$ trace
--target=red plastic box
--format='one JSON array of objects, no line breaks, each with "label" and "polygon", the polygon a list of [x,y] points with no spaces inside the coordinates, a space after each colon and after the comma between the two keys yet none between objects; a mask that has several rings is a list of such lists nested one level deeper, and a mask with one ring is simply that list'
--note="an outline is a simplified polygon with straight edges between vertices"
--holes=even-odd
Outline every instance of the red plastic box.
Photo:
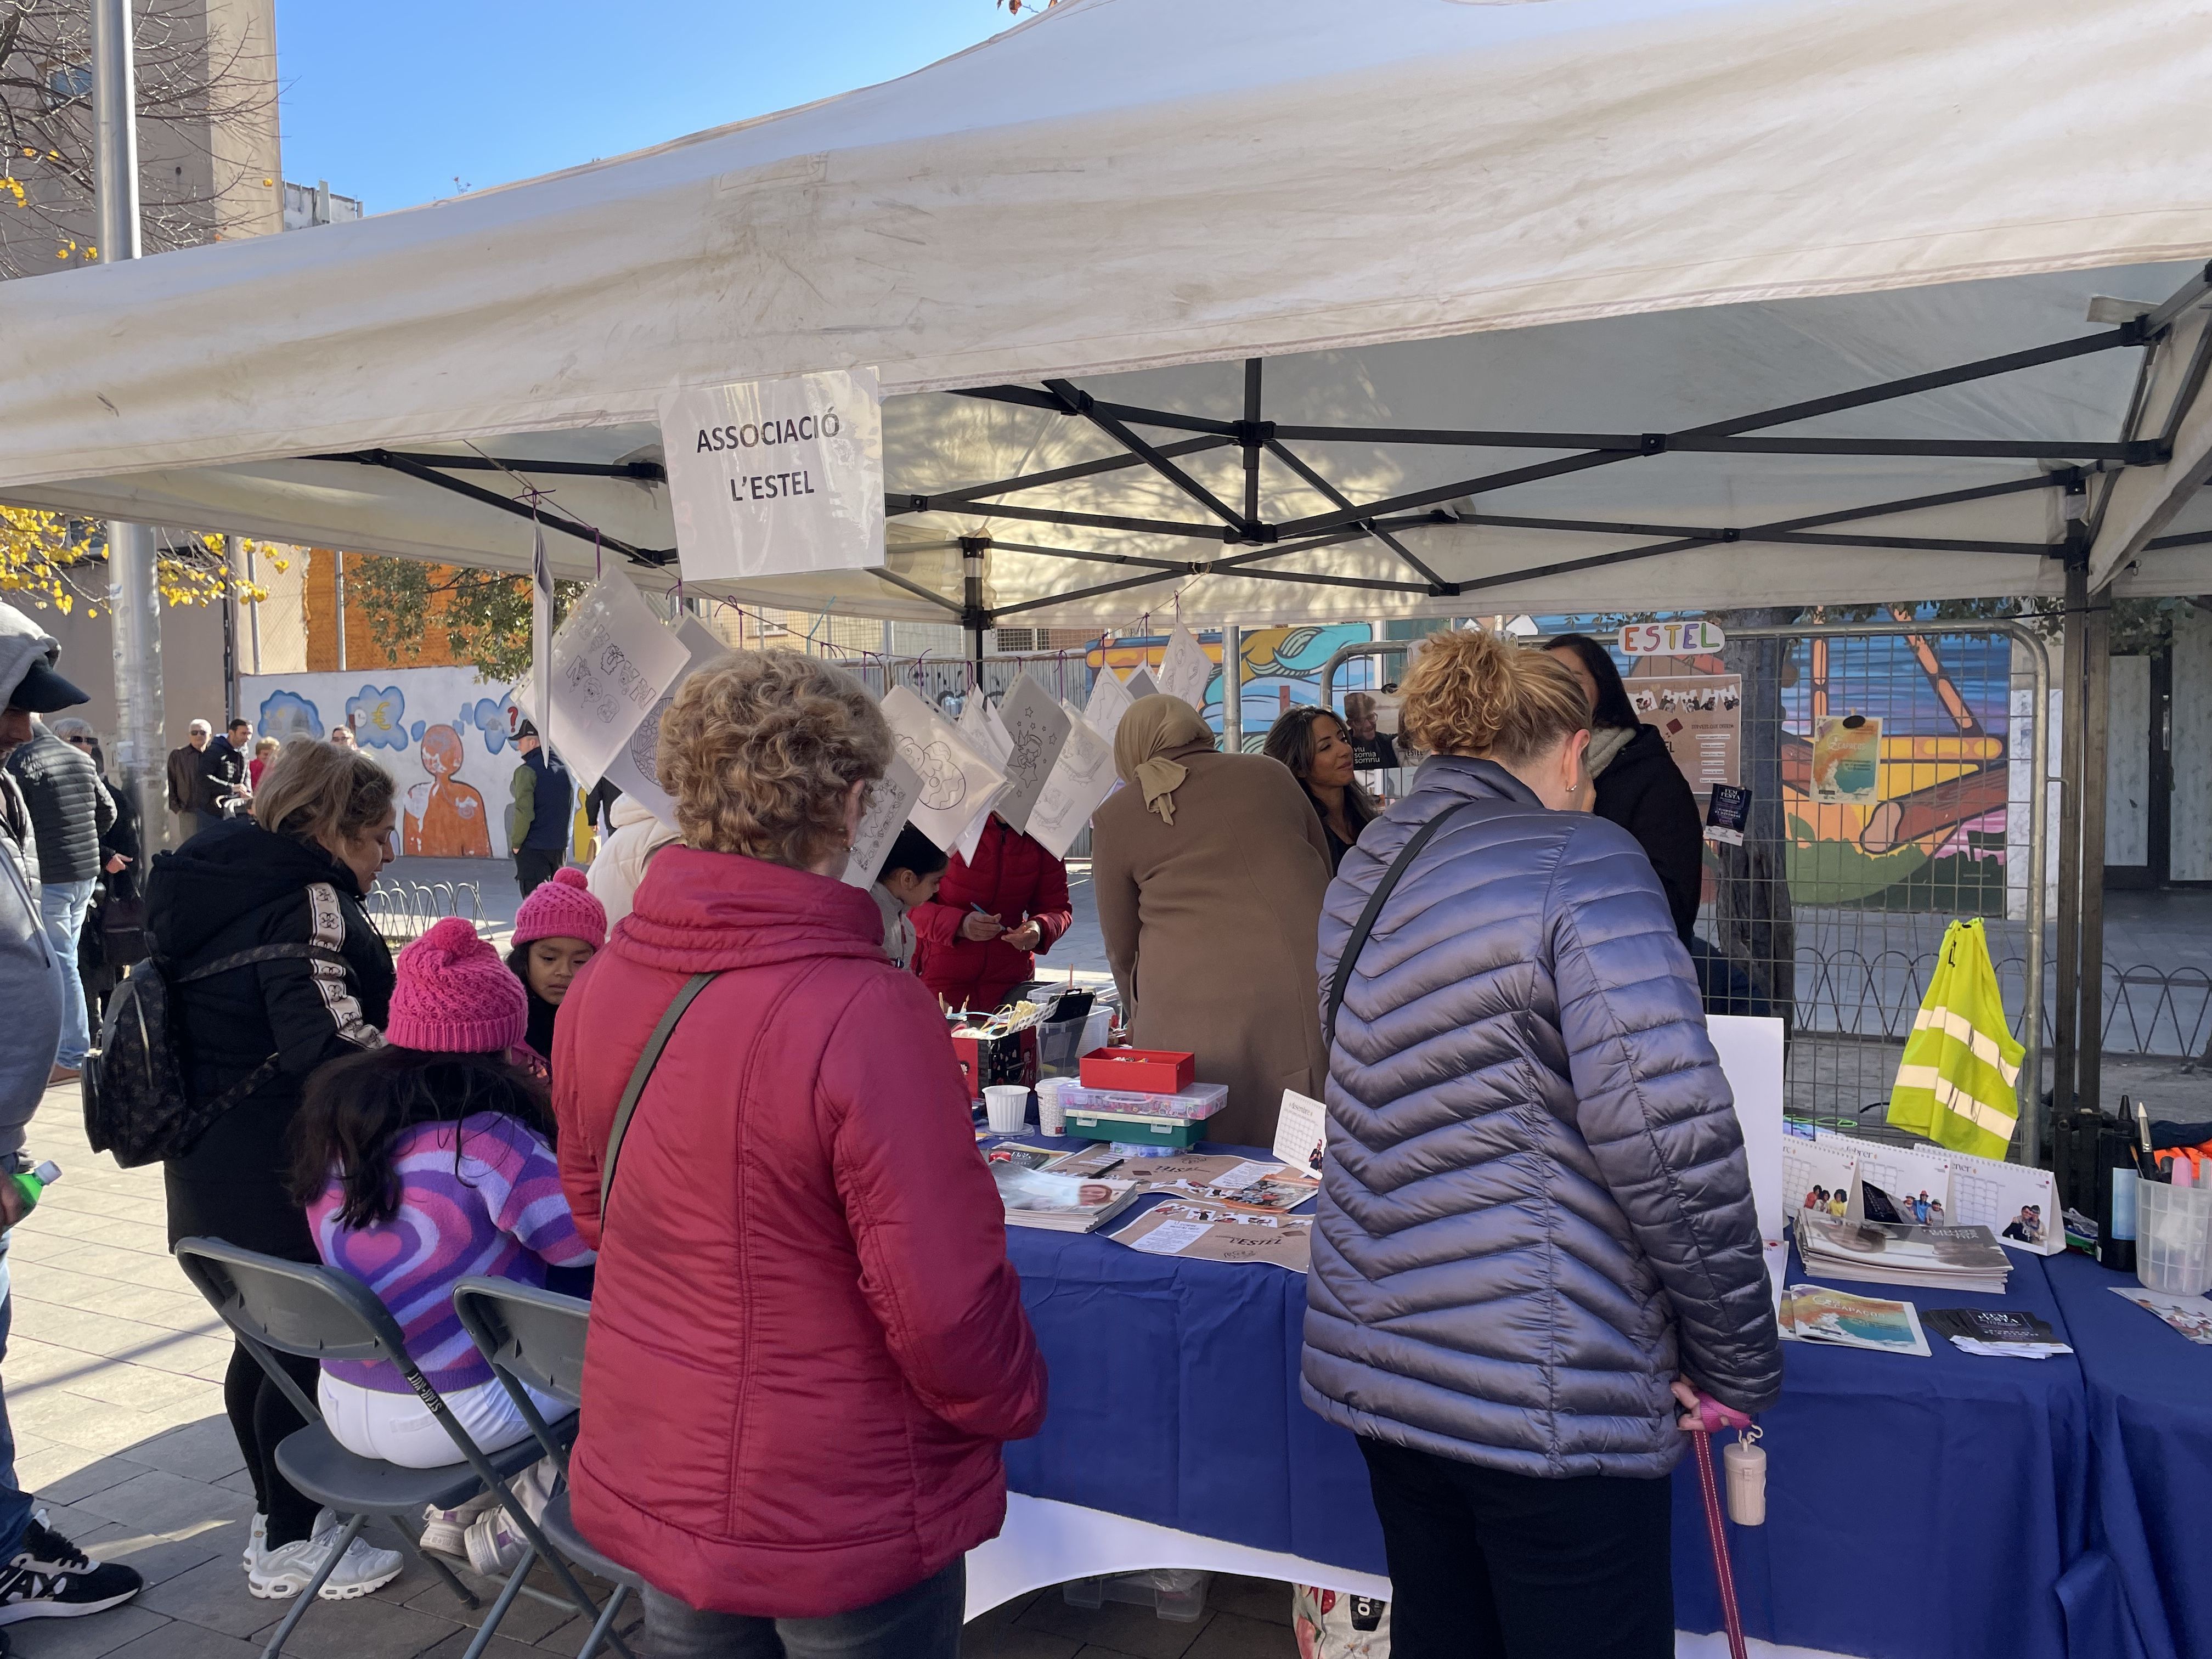
[{"label": "red plastic box", "polygon": [[1175,1095],[1190,1085],[1194,1079],[1194,1054],[1188,1052],[1115,1048],[1094,1050],[1082,1056],[1079,1063],[1080,1082],[1084,1087]]}]

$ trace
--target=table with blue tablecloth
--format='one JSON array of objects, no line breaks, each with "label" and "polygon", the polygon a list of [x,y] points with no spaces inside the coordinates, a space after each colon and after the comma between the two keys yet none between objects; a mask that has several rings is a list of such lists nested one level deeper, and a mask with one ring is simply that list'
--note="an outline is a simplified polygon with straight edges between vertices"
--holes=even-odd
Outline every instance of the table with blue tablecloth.
[{"label": "table with blue tablecloth", "polygon": [[[1884,1659],[1932,1659],[1960,1652],[2025,1659],[2124,1659],[2099,1631],[2117,1599],[2111,1569],[2091,1543],[2089,1420],[2081,1364],[2067,1357],[2038,1361],[1972,1357],[1940,1342],[1929,1358],[1788,1344],[1784,1399],[1763,1420],[1771,1459],[1768,1524],[1733,1529],[1739,1596],[1750,1634],[1796,1647]],[[1040,1435],[1006,1449],[1010,1489],[1017,1494],[1294,1559],[1355,1589],[1385,1571],[1381,1540],[1356,1442],[1305,1408],[1297,1392],[1305,1281],[1283,1269],[1145,1255],[1106,1238],[1013,1228],[1008,1243],[1051,1374],[1051,1412]],[[1686,1458],[1674,1477],[1677,1625],[1694,1632],[1721,1624],[1695,1477]],[[2045,1260],[2017,1252],[2009,1291],[1995,1298],[1847,1285],[1929,1307],[1970,1304],[2025,1309],[2064,1328]],[[2118,1311],[2163,1328],[2110,1296]]]},{"label": "table with blue tablecloth", "polygon": [[2112,1292],[2136,1282],[2071,1254],[2049,1262],[2050,1278],[2084,1376],[2091,1439],[2092,1522],[2095,1544],[2115,1565],[2124,1608],[2112,1621],[2125,1644],[2109,1650],[2128,1659],[2196,1659],[2212,1655],[2212,1558],[2205,1552],[2207,1503],[2212,1499],[2212,1346],[2196,1345],[2150,1314]]}]

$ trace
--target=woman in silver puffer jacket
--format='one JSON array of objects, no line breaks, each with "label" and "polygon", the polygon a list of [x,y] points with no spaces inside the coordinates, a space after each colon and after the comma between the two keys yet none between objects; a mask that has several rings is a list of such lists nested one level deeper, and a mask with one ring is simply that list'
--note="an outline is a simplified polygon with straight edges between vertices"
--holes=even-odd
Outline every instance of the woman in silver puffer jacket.
[{"label": "woman in silver puffer jacket", "polygon": [[1320,930],[1320,977],[1330,986],[1370,896],[1412,837],[1442,819],[1389,892],[1347,974],[1329,1057],[1328,1153],[1309,1283],[1303,1392],[1311,1407],[1360,1436],[1389,1557],[1395,1659],[1472,1652],[1540,1659],[1656,1659],[1674,1652],[1667,1478],[1681,1450],[1677,1412],[1710,1400],[1748,1414],[1774,1403],[1782,1370],[1741,1133],[1703,1016],[1694,975],[1647,856],[1626,830],[1589,814],[1589,708],[1577,680],[1557,660],[1479,631],[1432,635],[1405,680],[1402,730],[1428,754],[1407,795],[1368,827],[1328,890]]}]

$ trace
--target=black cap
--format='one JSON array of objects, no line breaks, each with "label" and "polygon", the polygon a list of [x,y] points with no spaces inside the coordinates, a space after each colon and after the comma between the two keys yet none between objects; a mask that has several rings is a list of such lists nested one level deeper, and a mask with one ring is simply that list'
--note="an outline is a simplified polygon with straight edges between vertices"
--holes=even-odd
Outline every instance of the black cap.
[{"label": "black cap", "polygon": [[56,672],[43,656],[34,658],[15,688],[9,693],[6,706],[43,715],[90,702],[88,695]]},{"label": "black cap", "polygon": [[523,738],[536,738],[540,735],[533,722],[527,719],[524,719],[520,723],[514,734],[518,740]]}]

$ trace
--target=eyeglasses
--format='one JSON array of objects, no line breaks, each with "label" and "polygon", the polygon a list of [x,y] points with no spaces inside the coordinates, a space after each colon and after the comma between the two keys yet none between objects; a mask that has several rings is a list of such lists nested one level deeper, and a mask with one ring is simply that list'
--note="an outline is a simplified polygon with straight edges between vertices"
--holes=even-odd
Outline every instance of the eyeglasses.
[{"label": "eyeglasses", "polygon": [[72,744],[86,748],[96,747],[96,739],[90,738],[73,735],[64,740]]}]

